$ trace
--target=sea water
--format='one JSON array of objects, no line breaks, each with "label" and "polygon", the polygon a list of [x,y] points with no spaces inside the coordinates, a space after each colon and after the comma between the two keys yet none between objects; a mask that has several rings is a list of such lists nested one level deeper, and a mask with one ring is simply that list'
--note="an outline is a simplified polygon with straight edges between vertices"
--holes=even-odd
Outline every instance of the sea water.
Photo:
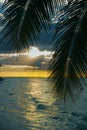
[{"label": "sea water", "polygon": [[46,78],[5,78],[4,80],[0,82],[0,130],[87,130],[87,90],[85,90],[82,94],[82,96],[78,99],[79,100],[71,105],[65,106],[62,101],[61,101],[56,97],[53,96],[52,91],[48,84],[49,84]]}]

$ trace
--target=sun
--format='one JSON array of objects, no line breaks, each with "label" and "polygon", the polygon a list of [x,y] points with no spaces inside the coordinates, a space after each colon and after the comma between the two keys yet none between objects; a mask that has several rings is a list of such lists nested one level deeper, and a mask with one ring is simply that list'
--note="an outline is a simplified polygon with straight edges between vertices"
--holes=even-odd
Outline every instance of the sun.
[{"label": "sun", "polygon": [[45,50],[46,51],[41,51],[36,47],[30,47],[30,49],[28,53],[28,56],[31,58],[36,58],[40,56],[44,56],[46,60],[47,59],[51,59],[54,52],[49,51]]},{"label": "sun", "polygon": [[31,47],[28,54],[31,58],[33,58],[37,57],[41,55],[41,53],[37,47]]}]

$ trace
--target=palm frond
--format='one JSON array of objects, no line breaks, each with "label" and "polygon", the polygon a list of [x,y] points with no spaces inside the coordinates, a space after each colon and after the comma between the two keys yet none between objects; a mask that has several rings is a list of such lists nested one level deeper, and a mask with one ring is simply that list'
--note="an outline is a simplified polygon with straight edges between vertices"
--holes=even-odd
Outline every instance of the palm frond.
[{"label": "palm frond", "polygon": [[2,8],[3,15],[6,22],[5,23],[4,27],[0,33],[1,34],[0,41],[2,44],[5,43],[6,43],[6,47],[8,47],[8,49],[20,51],[25,49],[29,48],[29,44],[30,46],[33,42],[33,40],[37,40],[39,34],[41,29],[45,28],[47,26],[45,26],[50,19],[50,15],[51,15],[53,11],[52,6],[52,1],[50,0],[5,0],[4,4]]},{"label": "palm frond", "polygon": [[64,9],[60,11],[60,17],[58,17],[58,22],[56,26],[56,31],[52,43],[54,43],[53,50],[55,52],[53,56],[53,58],[50,63],[50,68],[52,71],[51,78],[52,76],[51,82],[56,93],[65,100],[70,99],[75,100],[81,93],[84,88],[84,86],[87,86],[87,78],[86,80],[87,74],[87,33],[87,1],[85,0],[76,1],[72,0],[72,2],[67,5]]}]

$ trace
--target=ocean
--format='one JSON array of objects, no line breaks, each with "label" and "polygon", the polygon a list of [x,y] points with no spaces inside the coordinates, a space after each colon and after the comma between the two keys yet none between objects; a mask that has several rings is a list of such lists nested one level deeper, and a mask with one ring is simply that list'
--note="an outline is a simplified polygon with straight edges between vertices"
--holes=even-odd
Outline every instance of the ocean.
[{"label": "ocean", "polygon": [[45,78],[4,78],[4,80],[2,81],[0,81],[0,130],[87,130],[87,89],[85,90],[84,91],[81,96],[75,103],[71,103],[66,106],[67,105],[64,105],[63,101],[59,100],[57,97],[53,96],[52,90],[49,86],[49,81]]}]

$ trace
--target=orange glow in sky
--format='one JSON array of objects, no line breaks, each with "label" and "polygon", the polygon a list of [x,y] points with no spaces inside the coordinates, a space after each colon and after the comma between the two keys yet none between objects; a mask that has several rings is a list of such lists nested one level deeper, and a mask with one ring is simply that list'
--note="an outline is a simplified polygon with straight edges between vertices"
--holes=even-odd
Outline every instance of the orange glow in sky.
[{"label": "orange glow in sky", "polygon": [[44,70],[31,70],[27,71],[19,71],[21,72],[14,71],[8,72],[10,71],[1,71],[0,73],[0,77],[35,77],[40,78],[38,77],[42,78],[46,78],[49,77],[50,73],[50,71]]}]

